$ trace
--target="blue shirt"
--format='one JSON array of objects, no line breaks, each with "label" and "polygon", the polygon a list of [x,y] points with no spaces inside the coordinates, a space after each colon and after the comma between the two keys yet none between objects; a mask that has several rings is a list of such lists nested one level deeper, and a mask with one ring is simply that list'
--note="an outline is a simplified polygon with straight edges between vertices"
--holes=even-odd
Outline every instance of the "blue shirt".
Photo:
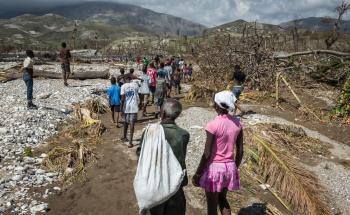
[{"label": "blue shirt", "polygon": [[167,71],[163,68],[159,68],[161,69],[158,69],[157,73],[158,77],[162,78],[166,78],[167,74]]},{"label": "blue shirt", "polygon": [[117,85],[113,85],[107,90],[107,94],[109,97],[110,105],[120,105],[120,98],[121,88]]}]

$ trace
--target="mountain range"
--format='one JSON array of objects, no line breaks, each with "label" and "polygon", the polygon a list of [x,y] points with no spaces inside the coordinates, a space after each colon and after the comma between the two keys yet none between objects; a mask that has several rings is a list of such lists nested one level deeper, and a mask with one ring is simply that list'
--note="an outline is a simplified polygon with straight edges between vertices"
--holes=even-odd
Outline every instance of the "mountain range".
[{"label": "mountain range", "polygon": [[[296,27],[300,30],[305,30],[317,32],[318,31],[329,31],[333,29],[334,25],[335,19],[330,18],[318,17],[310,17],[306,18],[300,19],[284,22],[278,25],[269,24],[257,22],[249,22],[241,19],[218,26],[209,29],[209,32],[220,32],[227,31],[238,34],[242,34],[244,28],[249,29],[254,29],[255,25],[257,29],[261,32],[268,33],[281,33],[289,31]],[[341,30],[345,32],[350,32],[350,21],[344,20],[341,25]]]},{"label": "mountain range", "polygon": [[[204,26],[181,18],[166,14],[154,12],[154,11],[133,5],[111,2],[84,2],[80,3],[50,7],[43,9],[42,8],[38,9],[32,8],[30,13],[34,15],[41,16],[47,14],[56,14],[72,20],[77,20],[109,25],[128,27],[135,27],[155,34],[175,36],[176,35],[185,35],[190,36],[199,34],[206,27]],[[14,10],[11,14],[11,11],[0,13],[0,18],[12,18],[19,14],[27,13],[28,8],[22,11],[20,10]]]},{"label": "mountain range", "polygon": [[[294,20],[287,22],[282,23],[278,26],[280,26],[285,29],[290,29],[295,27],[295,26],[300,29],[306,29],[312,31],[328,31],[333,29],[335,20],[336,19],[324,17],[309,17],[307,18],[306,18]],[[348,20],[344,20],[341,25],[341,29],[346,32],[350,32],[350,21]]]},{"label": "mountain range", "polygon": [[[60,5],[54,5],[49,5],[35,5],[23,7],[10,8],[5,5],[0,9],[0,44],[13,44],[26,46],[43,46],[45,47],[56,46],[62,41],[68,41],[72,39],[73,32],[75,24],[77,26],[76,36],[81,43],[91,47],[97,37],[99,40],[112,41],[125,38],[144,37],[171,36],[178,36],[182,35],[193,36],[201,35],[204,30],[207,32],[218,32],[227,31],[239,34],[242,34],[244,28],[256,25],[259,31],[267,32],[282,33],[288,31],[296,26],[300,29],[315,31],[331,30],[333,27],[334,19],[313,17],[286,22],[276,25],[262,23],[248,22],[244,20],[238,20],[215,27],[209,28],[194,22],[167,14],[159,13],[135,5],[107,2],[91,2],[75,3]],[[344,21],[342,24],[342,30],[350,32],[350,21]]]}]

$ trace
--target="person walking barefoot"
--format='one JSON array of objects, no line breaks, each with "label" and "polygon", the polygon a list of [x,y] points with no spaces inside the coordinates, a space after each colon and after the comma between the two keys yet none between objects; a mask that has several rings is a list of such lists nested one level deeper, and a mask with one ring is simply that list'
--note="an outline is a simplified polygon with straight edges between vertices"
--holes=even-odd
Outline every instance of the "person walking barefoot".
[{"label": "person walking barefoot", "polygon": [[[236,100],[232,92],[230,91],[223,91],[216,94],[214,99],[215,105],[215,109],[218,115],[214,120],[208,123],[205,130],[206,130],[207,137],[204,152],[196,172],[192,179],[194,186],[201,187],[205,190],[206,194],[208,215],[218,215],[217,210],[219,209],[222,215],[231,215],[231,209],[226,197],[228,191],[238,190],[240,186],[239,172],[238,169],[241,163],[243,155],[243,131],[242,126],[238,119],[230,115],[228,111],[233,111]],[[234,152],[236,149],[236,155]]]}]

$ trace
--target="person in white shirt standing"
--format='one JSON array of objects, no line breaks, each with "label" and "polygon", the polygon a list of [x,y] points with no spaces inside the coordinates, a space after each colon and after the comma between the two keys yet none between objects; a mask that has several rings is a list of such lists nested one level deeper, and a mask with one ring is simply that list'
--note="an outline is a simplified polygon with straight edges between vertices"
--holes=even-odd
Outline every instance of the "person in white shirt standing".
[{"label": "person in white shirt standing", "polygon": [[[123,84],[122,88],[121,86],[121,91],[122,105],[125,118],[124,121],[124,134],[122,140],[126,142],[129,142],[128,147],[131,148],[133,147],[133,141],[134,127],[137,120],[137,114],[139,110],[139,98],[138,91],[139,93],[139,88],[138,84],[131,81],[132,77],[127,75],[126,79],[127,83]],[[129,124],[130,126],[130,135],[129,139],[127,139],[127,135]]]},{"label": "person in white shirt standing", "polygon": [[143,111],[143,116],[146,116],[146,109],[148,104],[149,94],[150,96],[150,91],[149,86],[151,81],[149,76],[147,74],[147,69],[145,68],[143,69],[143,73],[140,77],[142,80],[141,86],[139,90],[140,102],[140,107]]},{"label": "person in white shirt standing", "polygon": [[34,54],[32,50],[27,50],[26,53],[27,57],[25,59],[23,63],[23,68],[22,66],[21,70],[23,73],[23,79],[26,85],[27,91],[27,108],[30,109],[37,109],[37,106],[33,104],[32,99],[33,101],[33,67],[34,63],[33,58],[34,58]]}]

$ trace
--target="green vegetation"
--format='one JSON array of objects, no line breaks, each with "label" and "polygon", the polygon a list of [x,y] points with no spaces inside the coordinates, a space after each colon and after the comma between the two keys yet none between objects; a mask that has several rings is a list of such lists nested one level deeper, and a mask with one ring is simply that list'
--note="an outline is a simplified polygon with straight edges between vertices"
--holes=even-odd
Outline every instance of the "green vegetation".
[{"label": "green vegetation", "polygon": [[32,148],[28,146],[24,148],[24,152],[23,153],[24,157],[33,157],[33,155]]},{"label": "green vegetation", "polygon": [[349,72],[347,80],[343,87],[342,91],[338,99],[337,104],[335,111],[335,112],[337,115],[350,117],[350,74]]}]

